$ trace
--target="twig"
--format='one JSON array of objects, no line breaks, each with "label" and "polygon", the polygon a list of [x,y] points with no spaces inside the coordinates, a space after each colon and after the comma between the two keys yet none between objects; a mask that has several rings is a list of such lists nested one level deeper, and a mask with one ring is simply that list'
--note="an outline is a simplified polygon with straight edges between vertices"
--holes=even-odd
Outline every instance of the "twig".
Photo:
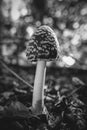
[{"label": "twig", "polygon": [[67,97],[69,97],[76,93],[78,90],[82,88],[82,86],[78,87],[80,88],[77,88],[70,93]]},{"label": "twig", "polygon": [[33,88],[32,85],[31,85],[22,78],[12,70],[2,61],[0,59],[0,63],[12,74],[21,81],[32,89]]}]

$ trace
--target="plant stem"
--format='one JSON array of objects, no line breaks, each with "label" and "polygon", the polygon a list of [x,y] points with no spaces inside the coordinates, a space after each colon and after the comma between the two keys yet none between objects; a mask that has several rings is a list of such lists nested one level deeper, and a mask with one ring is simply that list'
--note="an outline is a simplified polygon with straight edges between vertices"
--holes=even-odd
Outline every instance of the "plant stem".
[{"label": "plant stem", "polygon": [[26,81],[16,73],[11,69],[2,61],[0,59],[0,62],[3,66],[4,67],[12,74],[22,82],[32,89],[33,87]]}]

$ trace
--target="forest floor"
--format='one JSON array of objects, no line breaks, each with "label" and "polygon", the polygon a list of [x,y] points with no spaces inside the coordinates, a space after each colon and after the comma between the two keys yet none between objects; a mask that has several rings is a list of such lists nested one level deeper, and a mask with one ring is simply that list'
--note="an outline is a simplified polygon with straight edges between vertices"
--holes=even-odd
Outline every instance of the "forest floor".
[{"label": "forest floor", "polygon": [[13,130],[86,130],[87,128],[87,98],[86,71],[84,70],[73,69],[65,68],[47,68],[46,79],[45,85],[44,88],[44,96],[45,108],[46,108],[44,113],[40,115],[34,115],[31,111],[30,106],[31,108],[32,98],[32,94],[34,79],[35,71],[35,67],[24,67],[18,66],[6,65],[5,63],[1,63],[0,66],[1,70],[0,71],[0,129],[3,130],[8,130],[6,129]]}]

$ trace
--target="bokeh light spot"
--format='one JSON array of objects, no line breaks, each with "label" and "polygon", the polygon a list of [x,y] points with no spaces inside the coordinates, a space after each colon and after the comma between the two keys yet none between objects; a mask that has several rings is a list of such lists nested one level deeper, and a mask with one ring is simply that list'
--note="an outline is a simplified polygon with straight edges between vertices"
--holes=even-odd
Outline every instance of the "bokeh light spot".
[{"label": "bokeh light spot", "polygon": [[34,31],[33,27],[29,26],[28,26],[26,30],[30,37],[33,35]]},{"label": "bokeh light spot", "polygon": [[62,61],[63,59],[63,61],[66,65],[71,66],[75,64],[75,61],[72,57],[68,56],[63,56]]}]

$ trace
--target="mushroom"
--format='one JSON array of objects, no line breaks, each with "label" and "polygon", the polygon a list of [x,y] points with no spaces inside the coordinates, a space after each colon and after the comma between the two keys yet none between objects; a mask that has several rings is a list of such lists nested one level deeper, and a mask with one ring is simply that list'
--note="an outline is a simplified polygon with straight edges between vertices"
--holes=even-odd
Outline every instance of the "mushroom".
[{"label": "mushroom", "polygon": [[43,25],[39,27],[30,39],[29,42],[28,46],[27,44],[26,54],[28,61],[35,62],[37,62],[36,72],[35,76],[34,87],[33,94],[32,105],[32,109],[33,113],[37,114],[41,114],[43,110],[44,104],[43,96],[44,94],[44,86],[43,88],[45,81],[46,67],[46,63],[49,61],[53,61],[58,59],[59,57],[59,43],[56,36],[54,32],[50,27],[46,25]]}]

